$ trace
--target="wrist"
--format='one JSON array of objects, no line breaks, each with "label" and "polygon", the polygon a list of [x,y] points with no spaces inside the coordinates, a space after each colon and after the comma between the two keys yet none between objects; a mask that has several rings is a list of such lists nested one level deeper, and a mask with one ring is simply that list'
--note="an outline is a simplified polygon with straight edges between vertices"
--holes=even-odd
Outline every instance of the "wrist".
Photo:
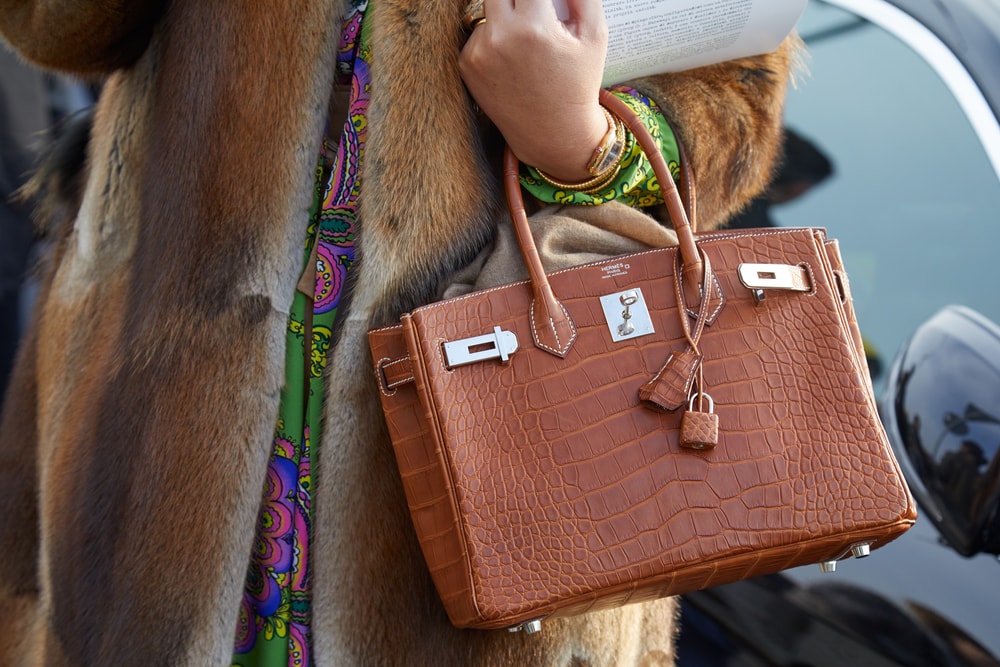
[{"label": "wrist", "polygon": [[581,177],[578,169],[576,176],[571,179],[547,170],[537,165],[533,165],[539,176],[546,182],[555,187],[565,190],[573,190],[587,193],[603,189],[615,179],[620,169],[625,150],[626,130],[624,123],[611,112],[602,106],[601,110],[605,120],[605,131],[595,148],[591,152],[586,168],[586,173]]},{"label": "wrist", "polygon": [[518,155],[524,162],[562,182],[580,182],[593,179],[594,174],[588,168],[594,159],[595,151],[605,143],[609,132],[614,133],[613,121],[609,117],[603,107],[595,105],[583,118],[566,118],[559,124],[560,134],[550,133],[545,141],[535,143],[523,156]]}]

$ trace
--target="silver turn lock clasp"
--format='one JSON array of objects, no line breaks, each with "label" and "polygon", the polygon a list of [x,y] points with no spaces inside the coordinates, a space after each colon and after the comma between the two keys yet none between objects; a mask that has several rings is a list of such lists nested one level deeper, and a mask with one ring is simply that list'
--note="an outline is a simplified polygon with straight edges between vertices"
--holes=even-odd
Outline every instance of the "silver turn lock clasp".
[{"label": "silver turn lock clasp", "polygon": [[507,363],[511,355],[519,349],[518,340],[514,333],[495,326],[493,333],[452,341],[448,341],[443,344],[443,349],[446,365],[450,369],[487,360],[498,359],[503,363]]},{"label": "silver turn lock clasp", "polygon": [[751,290],[756,304],[760,304],[765,298],[765,290],[786,290],[804,292],[809,292],[813,289],[808,277],[808,273],[803,266],[780,264],[750,263],[741,263],[738,268],[738,273],[741,283],[746,287]]}]

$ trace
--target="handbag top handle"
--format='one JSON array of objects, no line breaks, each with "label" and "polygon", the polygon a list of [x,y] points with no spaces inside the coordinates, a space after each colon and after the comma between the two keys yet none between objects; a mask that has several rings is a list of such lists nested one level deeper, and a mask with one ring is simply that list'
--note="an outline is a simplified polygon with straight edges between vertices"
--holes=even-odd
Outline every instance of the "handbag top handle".
[{"label": "handbag top handle", "polygon": [[[521,253],[529,274],[534,299],[531,311],[532,329],[536,346],[560,357],[565,357],[576,338],[576,329],[568,313],[555,296],[541,262],[530,228],[520,185],[518,159],[507,146],[504,158],[504,173],[506,197]],[[697,287],[704,284],[707,267],[696,244],[693,230],[668,166],[656,142],[637,115],[623,102],[603,88],[600,92],[600,103],[621,119],[635,137],[650,163],[659,184],[672,226],[677,235],[684,285],[693,287],[686,295],[687,303],[696,307],[702,299]]]}]

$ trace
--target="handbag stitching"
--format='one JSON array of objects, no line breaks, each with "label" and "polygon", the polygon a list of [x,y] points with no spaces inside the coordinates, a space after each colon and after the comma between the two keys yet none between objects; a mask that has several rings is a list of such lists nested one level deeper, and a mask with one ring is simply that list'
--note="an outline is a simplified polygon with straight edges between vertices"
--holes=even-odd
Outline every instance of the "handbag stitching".
[{"label": "handbag stitching", "polygon": [[382,358],[377,361],[374,368],[374,373],[376,377],[376,381],[379,387],[380,393],[387,397],[394,397],[397,391],[387,391],[387,387],[382,370],[382,363],[389,360],[386,358]]},{"label": "handbag stitching", "polygon": [[799,262],[798,266],[804,267],[809,275],[810,282],[813,288],[810,291],[805,293],[805,296],[816,296],[818,292],[818,285],[813,268],[809,262],[802,261],[804,262]]},{"label": "handbag stitching", "polygon": [[[671,354],[653,379],[652,382],[654,383],[658,381],[666,370],[675,355]],[[685,394],[689,394],[694,381],[694,373],[685,380],[684,391]]]},{"label": "handbag stitching", "polygon": [[450,368],[444,354],[443,344],[448,342],[447,338],[439,337],[431,341],[436,352],[436,356],[442,368],[446,373],[453,373],[455,369],[454,368]]},{"label": "handbag stitching", "polygon": [[749,232],[748,230],[736,231],[706,232],[698,236],[698,240],[705,241],[712,241],[718,239],[749,238],[760,237],[783,234],[801,233],[803,231],[817,232],[818,230],[812,228],[794,227],[756,232]]},{"label": "handbag stitching", "polygon": [[[706,319],[705,324],[710,326],[721,312],[726,302],[726,296],[716,273],[714,271],[711,278],[715,284],[715,288],[718,293],[719,298],[719,302],[716,308]],[[697,319],[698,313],[685,305],[685,309],[689,316]],[[681,274],[679,280],[683,288],[683,274]]]},{"label": "handbag stitching", "polygon": [[394,325],[388,325],[377,329],[373,329],[368,333],[379,333],[398,329],[402,329],[402,324],[392,324]]},{"label": "handbag stitching", "polygon": [[[387,383],[386,387],[393,390],[396,388],[403,385],[415,380],[414,374],[411,374],[395,382],[391,383]],[[409,355],[401,359],[391,363],[402,363],[410,361]],[[392,364],[386,364],[383,368],[384,368]]]},{"label": "handbag stitching", "polygon": [[393,397],[396,393],[396,388],[405,384],[415,381],[414,375],[412,374],[391,384],[385,381],[384,369],[392,365],[410,361],[409,355],[400,359],[394,360],[384,357],[378,360],[375,366],[376,379],[382,394],[388,397]]},{"label": "handbag stitching", "polygon": [[[573,333],[566,345],[559,348],[554,348],[539,342],[538,334],[535,324],[534,311],[535,305],[533,301],[529,309],[529,320],[531,323],[532,335],[536,345],[541,348],[562,356],[566,353],[578,336],[578,332],[576,326],[562,302],[558,301],[559,305],[563,312],[566,316]],[[561,345],[559,341],[559,337],[555,327],[553,325],[551,329],[556,338],[557,345]],[[548,322],[552,323],[551,317]]]}]

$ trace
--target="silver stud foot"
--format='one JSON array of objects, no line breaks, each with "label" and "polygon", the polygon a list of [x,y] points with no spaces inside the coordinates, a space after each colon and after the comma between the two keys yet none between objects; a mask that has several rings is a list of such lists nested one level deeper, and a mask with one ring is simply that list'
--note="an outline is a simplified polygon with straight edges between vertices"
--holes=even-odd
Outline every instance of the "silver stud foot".
[{"label": "silver stud foot", "polygon": [[541,619],[535,619],[537,620],[528,621],[518,625],[507,628],[509,632],[520,632],[522,631],[526,634],[533,634],[541,631]]},{"label": "silver stud foot", "polygon": [[852,555],[856,558],[862,558],[866,557],[870,555],[870,544],[860,544],[852,547],[851,550]]},{"label": "silver stud foot", "polygon": [[825,561],[819,563],[820,571],[823,573],[832,573],[836,571],[837,562],[835,559],[831,561]]}]

